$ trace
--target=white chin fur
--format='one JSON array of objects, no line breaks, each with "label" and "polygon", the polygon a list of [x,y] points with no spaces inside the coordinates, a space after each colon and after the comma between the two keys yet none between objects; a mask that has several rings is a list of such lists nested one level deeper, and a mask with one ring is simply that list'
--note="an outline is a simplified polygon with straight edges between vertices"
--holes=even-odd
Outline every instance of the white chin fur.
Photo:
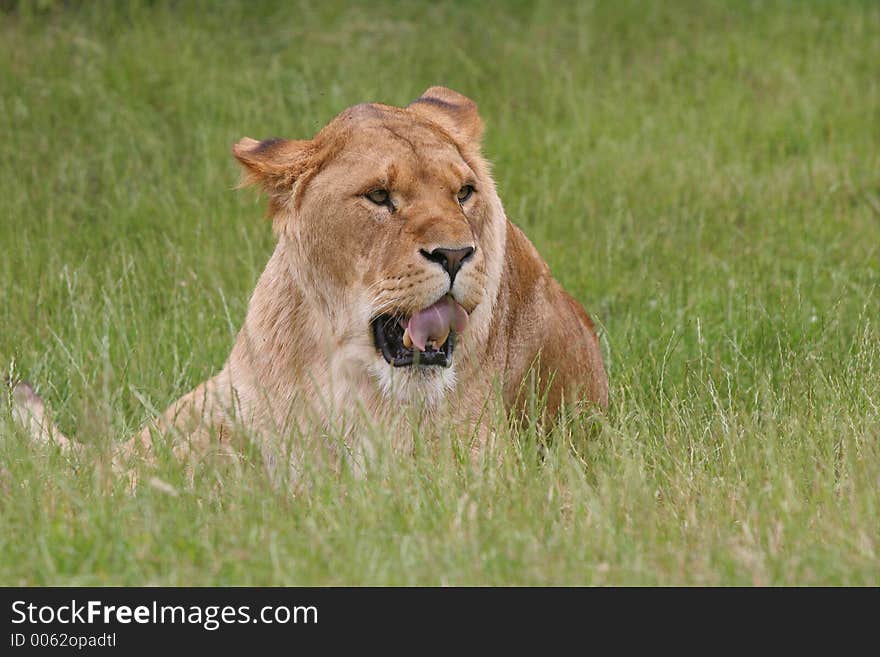
[{"label": "white chin fur", "polygon": [[370,373],[377,382],[384,398],[401,403],[423,403],[431,407],[443,401],[448,392],[454,388],[456,382],[455,365],[445,368],[435,366],[429,367],[412,367],[395,368],[385,361],[381,356],[371,362],[368,367]]}]

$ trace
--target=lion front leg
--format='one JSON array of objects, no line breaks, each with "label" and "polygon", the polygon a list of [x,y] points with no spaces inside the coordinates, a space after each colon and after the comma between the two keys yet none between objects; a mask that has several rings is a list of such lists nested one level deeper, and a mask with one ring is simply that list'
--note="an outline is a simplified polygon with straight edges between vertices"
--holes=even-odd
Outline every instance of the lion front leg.
[{"label": "lion front leg", "polygon": [[127,477],[132,487],[136,487],[138,479],[137,472],[140,465],[155,467],[157,456],[157,441],[163,437],[169,440],[170,453],[186,467],[188,479],[192,479],[194,465],[213,455],[238,455],[238,444],[233,444],[227,412],[230,407],[231,396],[224,386],[225,377],[221,374],[201,384],[175,402],[159,417],[146,424],[140,432],[124,443],[115,451],[113,459],[113,470]]}]

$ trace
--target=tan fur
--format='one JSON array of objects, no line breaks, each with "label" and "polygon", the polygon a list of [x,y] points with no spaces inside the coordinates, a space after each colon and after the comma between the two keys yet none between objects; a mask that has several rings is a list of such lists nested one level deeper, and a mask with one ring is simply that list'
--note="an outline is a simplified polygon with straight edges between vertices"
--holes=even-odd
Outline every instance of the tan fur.
[{"label": "tan fur", "polygon": [[[506,410],[526,413],[528,388],[534,381],[552,413],[564,402],[584,400],[604,409],[608,402],[608,386],[594,326],[580,305],[563,291],[527,237],[506,218],[480,147],[482,125],[474,102],[453,91],[435,86],[405,109],[370,103],[345,110],[309,141],[241,139],[232,150],[245,169],[247,182],[260,185],[267,194],[278,242],[252,296],[243,327],[221,372],[176,402],[153,427],[177,434],[176,450],[182,457],[196,447],[199,455],[243,432],[258,436],[270,466],[282,457],[273,451],[280,436],[313,432],[316,426],[348,436],[354,453],[369,453],[368,426],[384,425],[389,440],[407,445],[402,410],[419,409],[422,427],[439,427],[446,421],[479,435],[494,388],[499,385]],[[419,251],[467,246],[477,249],[458,272],[451,293],[470,315],[469,326],[458,338],[451,368],[391,368],[374,347],[369,320],[383,312],[416,313],[449,292],[449,277],[441,267],[422,256]],[[152,453],[149,427],[124,446],[123,459]],[[396,208],[393,213],[362,196],[377,187],[390,190]],[[466,183],[476,188],[472,198],[460,205],[455,194]]]}]

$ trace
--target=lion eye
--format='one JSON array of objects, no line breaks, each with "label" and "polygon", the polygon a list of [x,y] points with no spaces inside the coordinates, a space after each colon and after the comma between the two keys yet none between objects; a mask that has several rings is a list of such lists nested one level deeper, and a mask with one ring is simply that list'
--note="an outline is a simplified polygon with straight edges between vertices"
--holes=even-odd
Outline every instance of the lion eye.
[{"label": "lion eye", "polygon": [[472,195],[474,191],[473,186],[469,185],[465,185],[458,191],[457,198],[459,203],[463,203],[467,201]]},{"label": "lion eye", "polygon": [[390,205],[390,195],[387,189],[376,189],[365,194],[366,198],[377,205],[387,206]]}]

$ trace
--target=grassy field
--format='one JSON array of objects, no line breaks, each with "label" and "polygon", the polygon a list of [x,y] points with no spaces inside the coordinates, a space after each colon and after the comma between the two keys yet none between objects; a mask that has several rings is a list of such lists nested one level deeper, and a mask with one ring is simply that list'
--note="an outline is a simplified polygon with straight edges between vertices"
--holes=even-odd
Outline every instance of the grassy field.
[{"label": "grassy field", "polygon": [[540,459],[538,440],[528,432],[510,435],[498,462],[470,467],[444,444],[409,458],[386,456],[364,480],[313,471],[305,493],[272,490],[257,458],[219,484],[209,471],[190,488],[171,464],[159,474],[174,490],[146,487],[134,498],[104,482],[99,461],[81,461],[75,470],[60,453],[28,446],[4,413],[0,422],[0,584],[880,584],[880,4],[873,2],[515,2],[426,4],[268,3],[0,3],[0,365],[37,384],[64,430],[91,444],[119,439],[222,365],[242,320],[250,292],[274,245],[258,194],[233,190],[239,176],[229,148],[237,137],[309,136],[340,110],[365,99],[404,104],[432,84],[446,84],[476,99],[487,127],[486,145],[509,216],[531,237],[559,280],[600,321],[613,401],[601,434],[554,441]]}]

